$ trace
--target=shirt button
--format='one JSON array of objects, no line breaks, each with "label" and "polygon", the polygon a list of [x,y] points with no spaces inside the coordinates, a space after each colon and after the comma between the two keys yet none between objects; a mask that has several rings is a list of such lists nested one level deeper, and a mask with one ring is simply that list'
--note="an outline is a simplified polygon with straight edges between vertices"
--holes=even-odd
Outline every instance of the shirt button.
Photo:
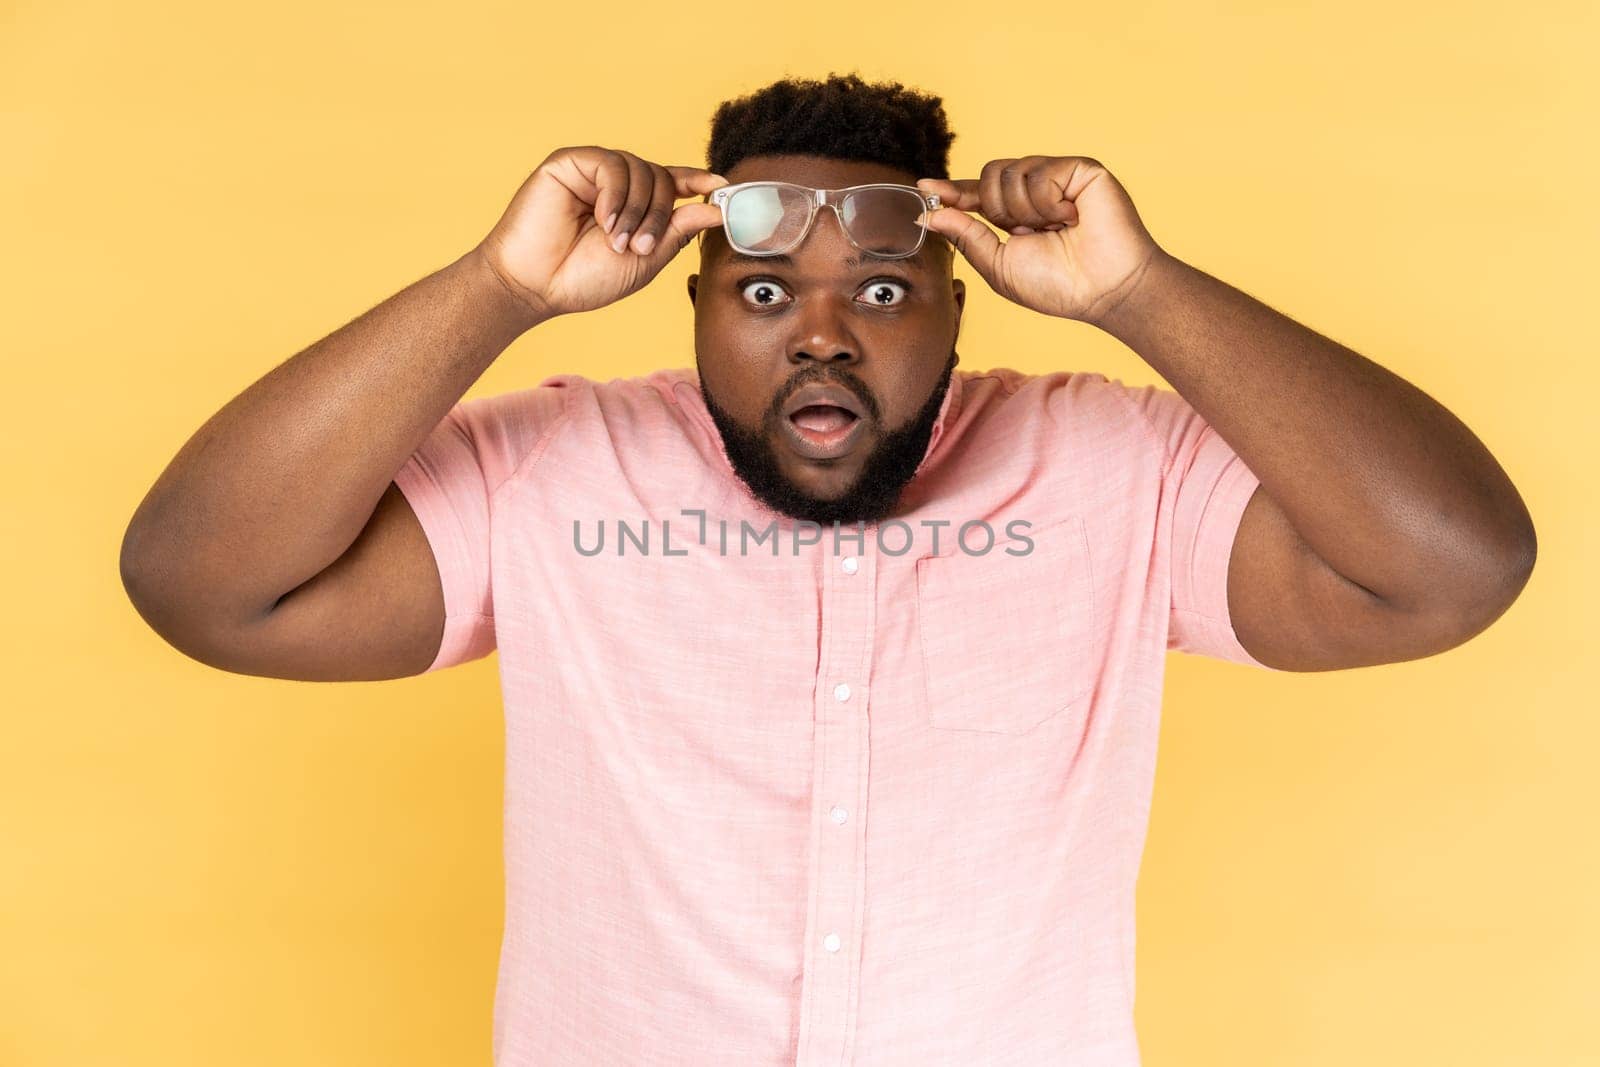
[{"label": "shirt button", "polygon": [[836,952],[839,950],[841,943],[839,936],[835,933],[829,933],[824,940],[824,947],[830,952]]},{"label": "shirt button", "polygon": [[843,702],[848,700],[850,696],[850,689],[847,684],[841,683],[835,687],[834,693],[836,700]]},{"label": "shirt button", "polygon": [[847,813],[845,809],[835,806],[830,813],[832,820],[837,824],[843,825],[847,819]]},{"label": "shirt button", "polygon": [[840,566],[846,574],[853,574],[857,572],[859,564],[856,557],[852,556],[842,558]]}]

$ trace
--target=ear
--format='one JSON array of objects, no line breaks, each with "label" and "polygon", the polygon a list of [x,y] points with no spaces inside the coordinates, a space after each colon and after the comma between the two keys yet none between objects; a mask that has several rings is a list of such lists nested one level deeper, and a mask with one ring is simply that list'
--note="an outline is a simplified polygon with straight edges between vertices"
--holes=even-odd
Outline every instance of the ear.
[{"label": "ear", "polygon": [[695,304],[698,274],[690,274],[687,279],[687,286],[692,307]]},{"label": "ear", "polygon": [[955,277],[952,281],[952,290],[956,308],[956,336],[959,337],[961,321],[964,310],[964,301],[966,293],[965,282],[961,279]]}]

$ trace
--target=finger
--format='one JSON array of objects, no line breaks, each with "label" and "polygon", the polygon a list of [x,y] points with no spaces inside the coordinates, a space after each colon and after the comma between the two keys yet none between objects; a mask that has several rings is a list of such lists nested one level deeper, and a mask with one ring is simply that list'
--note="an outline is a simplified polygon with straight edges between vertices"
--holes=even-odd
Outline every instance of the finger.
[{"label": "finger", "polygon": [[721,175],[715,174],[702,168],[669,165],[665,168],[673,180],[677,198],[707,195],[719,187],[730,184],[729,180]]},{"label": "finger", "polygon": [[1005,169],[1016,163],[1015,158],[993,159],[985,165],[980,173],[979,186],[980,212],[997,226],[1006,229],[1023,224],[1023,220],[1013,217],[1006,207],[1003,185]]},{"label": "finger", "polygon": [[1015,225],[1031,228],[1041,228],[1051,220],[1040,212],[1030,195],[1029,188],[1031,175],[1037,173],[1040,157],[1027,157],[1002,170],[1001,183],[1002,194],[1006,210]]},{"label": "finger", "polygon": [[955,208],[941,207],[925,215],[927,228],[940,234],[952,243],[990,285],[998,291],[996,267],[997,258],[1003,246],[998,235],[981,220]]},{"label": "finger", "polygon": [[722,224],[721,208],[701,201],[679,205],[672,211],[666,229],[655,248],[655,253],[669,259],[683,249],[699,233]]},{"label": "finger", "polygon": [[651,204],[655,179],[649,165],[632,153],[620,152],[627,165],[629,174],[627,198],[611,234],[611,247],[619,253],[623,251]]},{"label": "finger", "polygon": [[657,164],[649,163],[653,178],[653,188],[650,206],[635,232],[629,247],[638,254],[648,254],[654,247],[666,228],[673,210],[676,188],[676,183],[672,175],[663,167]]},{"label": "finger", "polygon": [[1077,212],[1075,204],[1067,198],[1065,186],[1048,163],[1030,171],[1025,177],[1025,191],[1030,204],[1043,221],[1043,228],[1058,229],[1067,224],[1077,222]]},{"label": "finger", "polygon": [[628,173],[626,163],[614,153],[602,152],[594,162],[595,169],[594,178],[596,191],[594,195],[593,212],[597,224],[608,233],[614,224],[616,215],[624,205],[628,181]]},{"label": "finger", "polygon": [[975,211],[979,209],[978,184],[977,179],[964,179],[954,180],[946,179],[924,178],[916,182],[918,188],[931,195],[939,196],[942,206],[954,207],[963,211]]},{"label": "finger", "polygon": [[[925,193],[939,196],[942,206],[956,207],[964,211],[980,211],[977,179],[953,179],[921,178],[916,181],[916,186]],[[1057,230],[1064,228],[1065,222],[1051,222],[1038,228]],[[1075,205],[1072,209],[1072,223],[1077,222]]]}]

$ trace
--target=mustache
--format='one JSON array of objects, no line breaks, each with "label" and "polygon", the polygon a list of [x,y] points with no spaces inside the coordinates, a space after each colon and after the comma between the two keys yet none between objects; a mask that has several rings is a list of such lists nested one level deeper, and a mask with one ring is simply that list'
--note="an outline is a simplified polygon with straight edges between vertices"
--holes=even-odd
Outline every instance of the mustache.
[{"label": "mustache", "polygon": [[775,396],[769,408],[769,415],[775,421],[783,418],[783,408],[796,392],[809,385],[816,384],[839,387],[851,393],[860,403],[869,420],[877,421],[879,417],[879,408],[871,392],[859,378],[848,372],[833,371],[817,368],[813,364],[813,368],[804,369],[791,379]]}]

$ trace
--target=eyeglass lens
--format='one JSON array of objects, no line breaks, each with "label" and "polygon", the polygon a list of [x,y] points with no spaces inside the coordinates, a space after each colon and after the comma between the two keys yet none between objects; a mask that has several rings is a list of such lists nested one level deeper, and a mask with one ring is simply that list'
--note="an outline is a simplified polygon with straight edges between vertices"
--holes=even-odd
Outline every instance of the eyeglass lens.
[{"label": "eyeglass lens", "polygon": [[[727,236],[733,245],[754,253],[785,251],[800,240],[815,197],[810,191],[788,186],[752,186],[735,192],[727,202]],[[918,246],[923,230],[916,220],[925,208],[919,192],[903,189],[868,189],[850,193],[839,205],[841,218],[850,237],[864,250],[882,255],[906,255]]]}]

